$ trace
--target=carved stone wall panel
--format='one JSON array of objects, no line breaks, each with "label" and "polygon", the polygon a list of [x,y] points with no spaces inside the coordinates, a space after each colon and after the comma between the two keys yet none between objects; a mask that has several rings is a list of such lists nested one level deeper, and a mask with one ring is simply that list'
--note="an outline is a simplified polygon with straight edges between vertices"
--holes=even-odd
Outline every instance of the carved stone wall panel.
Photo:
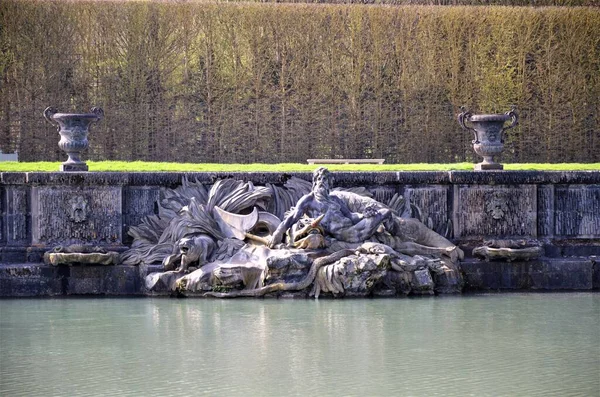
[{"label": "carved stone wall panel", "polygon": [[64,245],[71,244],[92,244],[111,245],[120,244],[122,239],[122,206],[121,187],[104,186],[100,187],[83,187],[77,188],[44,186],[32,188],[32,238],[33,244],[49,245],[58,244]]},{"label": "carved stone wall panel", "polygon": [[144,217],[146,216],[155,214],[156,204],[160,198],[160,189],[156,187],[129,187],[123,190],[123,234],[124,240],[128,240],[127,231],[130,226],[135,226],[139,225]]},{"label": "carved stone wall panel", "polygon": [[2,186],[0,186],[0,244],[4,245],[6,242],[6,233],[5,229],[6,225],[6,189]]},{"label": "carved stone wall panel", "polygon": [[579,185],[560,185],[555,187],[555,234],[558,236],[563,236],[587,238],[597,238],[600,234],[600,186],[596,185],[589,186]]},{"label": "carved stone wall panel", "polygon": [[6,186],[3,197],[4,196],[2,212],[5,224],[2,225],[3,234],[2,240],[6,241],[7,245],[24,245],[28,244],[30,240],[29,219],[30,210],[29,205],[30,196],[28,187]]},{"label": "carved stone wall panel", "polygon": [[454,227],[455,237],[491,237],[500,236],[507,237],[512,236],[516,237],[520,236],[537,237],[537,193],[536,185],[520,185],[510,186],[504,185],[490,186],[455,185],[454,208]]},{"label": "carved stone wall panel", "polygon": [[537,189],[537,209],[538,231],[538,236],[554,236],[554,230],[554,185],[539,185]]},{"label": "carved stone wall panel", "polygon": [[[452,237],[446,235],[447,231],[449,216],[448,194],[449,186],[427,186],[425,187],[407,187],[405,190],[405,196],[410,198],[410,202],[418,207],[421,211],[421,221],[433,230],[446,237]],[[452,228],[448,233],[452,234]]]},{"label": "carved stone wall panel", "polygon": [[373,198],[379,202],[387,204],[392,198],[396,194],[401,194],[397,187],[393,186],[379,186],[375,187],[372,187],[368,189],[373,195]]}]

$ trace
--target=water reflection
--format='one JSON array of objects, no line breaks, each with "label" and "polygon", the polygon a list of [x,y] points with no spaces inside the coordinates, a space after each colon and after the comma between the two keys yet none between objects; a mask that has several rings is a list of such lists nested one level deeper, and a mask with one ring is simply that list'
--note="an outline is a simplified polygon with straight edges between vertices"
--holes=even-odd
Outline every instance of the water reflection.
[{"label": "water reflection", "polygon": [[193,395],[202,393],[232,395],[594,395],[600,388],[600,294],[540,294],[392,300],[296,301],[258,300],[92,299],[0,301],[0,395]]}]

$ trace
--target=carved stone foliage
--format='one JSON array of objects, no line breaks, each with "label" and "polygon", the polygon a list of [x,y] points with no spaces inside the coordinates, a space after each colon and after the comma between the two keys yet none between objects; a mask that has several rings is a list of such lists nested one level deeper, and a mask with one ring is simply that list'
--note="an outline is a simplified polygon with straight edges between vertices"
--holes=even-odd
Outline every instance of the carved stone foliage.
[{"label": "carved stone foliage", "polygon": [[[146,286],[149,291],[228,298],[242,296],[262,296],[268,294],[294,294],[318,296],[324,294],[336,296],[369,296],[382,290],[405,294],[414,291],[434,290],[434,284],[421,285],[427,272],[433,281],[437,274],[454,273],[454,284],[447,289],[461,290],[462,280],[457,270],[458,261],[463,255],[459,248],[415,219],[406,218],[408,202],[394,193],[387,203],[378,202],[365,188],[342,190],[332,189],[330,175],[325,168],[315,171],[312,185],[300,179],[292,178],[282,186],[271,185],[261,186],[229,179],[221,180],[210,186],[184,180],[181,187],[163,192],[157,214],[144,218],[140,225],[130,228],[129,233],[133,238],[132,248],[121,256],[122,262],[127,265],[162,262],[165,271],[151,274],[146,278]],[[389,272],[403,274],[407,281],[399,290],[386,282]]]}]

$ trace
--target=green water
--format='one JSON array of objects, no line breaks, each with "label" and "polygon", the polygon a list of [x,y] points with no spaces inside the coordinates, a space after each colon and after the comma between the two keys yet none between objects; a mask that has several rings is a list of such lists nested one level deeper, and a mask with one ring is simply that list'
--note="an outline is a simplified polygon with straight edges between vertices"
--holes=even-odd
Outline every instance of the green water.
[{"label": "green water", "polygon": [[297,300],[97,299],[0,300],[0,396],[177,396],[210,395],[279,396],[296,395],[319,396],[600,396],[600,294],[588,293],[563,294],[519,294],[407,299],[357,300]]}]

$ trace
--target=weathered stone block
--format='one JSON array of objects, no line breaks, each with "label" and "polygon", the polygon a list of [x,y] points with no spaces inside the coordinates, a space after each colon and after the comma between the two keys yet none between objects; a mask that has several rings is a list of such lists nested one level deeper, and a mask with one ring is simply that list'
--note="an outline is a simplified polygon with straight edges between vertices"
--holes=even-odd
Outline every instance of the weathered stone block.
[{"label": "weathered stone block", "polygon": [[427,226],[438,233],[446,237],[451,237],[452,229],[448,229],[448,222],[450,218],[448,205],[449,201],[448,198],[449,186],[427,186],[425,187],[407,187],[405,190],[405,196],[410,198],[410,202],[418,207],[421,211],[421,221]]},{"label": "weathered stone block", "polygon": [[593,288],[593,282],[594,270],[592,261],[584,259],[562,259],[558,260],[548,259],[542,259],[537,261],[508,263],[504,262],[486,262],[468,261],[460,264],[465,280],[466,289],[506,290],[525,289],[550,290],[589,290]]},{"label": "weathered stone block", "polygon": [[29,202],[29,188],[21,186],[7,186],[4,191],[3,212],[2,210],[5,225],[2,225],[5,231],[3,237],[7,245],[26,245],[30,241],[29,218],[30,213]]},{"label": "weathered stone block", "polygon": [[293,254],[267,258],[268,275],[266,281],[267,284],[277,282],[287,282],[298,281],[305,277],[312,264],[312,262],[307,254],[301,253]]},{"label": "weathered stone block", "polygon": [[369,191],[373,196],[375,200],[381,203],[388,203],[392,199],[395,194],[400,194],[399,190],[397,186],[375,186],[377,187],[370,188]]},{"label": "weathered stone block", "polygon": [[554,225],[555,218],[554,213],[554,185],[540,185],[537,189],[537,204],[538,236],[554,236]]},{"label": "weathered stone block", "polygon": [[6,244],[6,235],[5,228],[6,220],[5,222],[6,214],[6,190],[4,186],[0,185],[0,245],[3,246]]},{"label": "weathered stone block", "polygon": [[411,284],[412,276],[410,272],[388,271],[382,280],[382,284],[385,289],[390,289],[395,290],[397,294],[404,295],[408,295],[411,291]]},{"label": "weathered stone block", "polygon": [[593,256],[589,258],[592,262],[592,288],[595,289],[600,289],[600,256]]},{"label": "weathered stone block", "polygon": [[506,263],[506,262],[469,262],[460,263],[464,276],[466,289],[475,289],[498,290],[507,289],[511,290],[516,289],[526,289],[530,287],[529,270],[534,263],[530,262],[525,263],[521,262]]},{"label": "weathered stone block", "polygon": [[462,276],[457,270],[452,270],[450,271],[445,271],[441,273],[437,273],[433,275],[433,278],[435,286],[435,292],[442,294],[452,294],[461,293],[463,289],[464,284]]},{"label": "weathered stone block", "polygon": [[5,265],[0,267],[0,297],[24,297],[47,296],[60,295],[62,291],[63,278],[57,269],[51,269],[47,266],[34,264],[16,264],[14,265]]},{"label": "weathered stone block", "polygon": [[139,271],[136,266],[116,266],[108,269],[105,281],[104,292],[109,295],[136,295],[141,293],[141,280],[139,276]]},{"label": "weathered stone block", "polygon": [[160,198],[160,193],[161,189],[155,186],[153,187],[128,187],[123,189],[123,229],[124,243],[129,242],[127,231],[130,226],[135,226],[139,225],[144,217],[150,215],[154,215],[157,207],[157,203]]},{"label": "weathered stone block", "polygon": [[136,295],[140,294],[142,289],[139,269],[135,266],[114,266],[110,267],[100,266],[74,266],[69,268],[68,284],[65,293],[69,295]]},{"label": "weathered stone block", "polygon": [[593,288],[593,264],[590,260],[580,259],[568,259],[570,260],[552,261],[543,261],[543,268],[539,271],[534,271],[530,274],[532,282],[531,289],[554,290],[589,290]]},{"label": "weathered stone block", "polygon": [[424,269],[422,270],[418,270],[413,272],[412,282],[411,283],[413,288],[415,292],[421,292],[425,291],[429,292],[433,292],[434,287],[434,283],[431,275],[428,269]]},{"label": "weathered stone block", "polygon": [[55,244],[67,245],[74,244],[87,244],[118,245],[122,240],[121,187],[59,187],[44,186],[32,188],[32,244],[50,245]]},{"label": "weathered stone block", "polygon": [[555,212],[556,216],[555,221],[555,234],[559,236],[576,236],[580,238],[596,238],[600,236],[600,186],[570,185],[568,186],[556,186],[555,191]]},{"label": "weathered stone block", "polygon": [[15,263],[23,263],[27,262],[26,257],[26,253],[25,249],[21,248],[13,247],[2,247],[0,250],[0,263],[4,264]]},{"label": "weathered stone block", "polygon": [[107,269],[102,266],[87,266],[85,267],[72,267],[70,273],[68,280],[68,286],[66,292],[69,295],[95,295],[104,294],[105,290],[104,286]]},{"label": "weathered stone block", "polygon": [[475,237],[479,236],[494,237],[511,237],[524,236],[533,237],[537,236],[537,194],[535,185],[497,186],[474,186],[456,185],[454,189],[454,237]]}]

